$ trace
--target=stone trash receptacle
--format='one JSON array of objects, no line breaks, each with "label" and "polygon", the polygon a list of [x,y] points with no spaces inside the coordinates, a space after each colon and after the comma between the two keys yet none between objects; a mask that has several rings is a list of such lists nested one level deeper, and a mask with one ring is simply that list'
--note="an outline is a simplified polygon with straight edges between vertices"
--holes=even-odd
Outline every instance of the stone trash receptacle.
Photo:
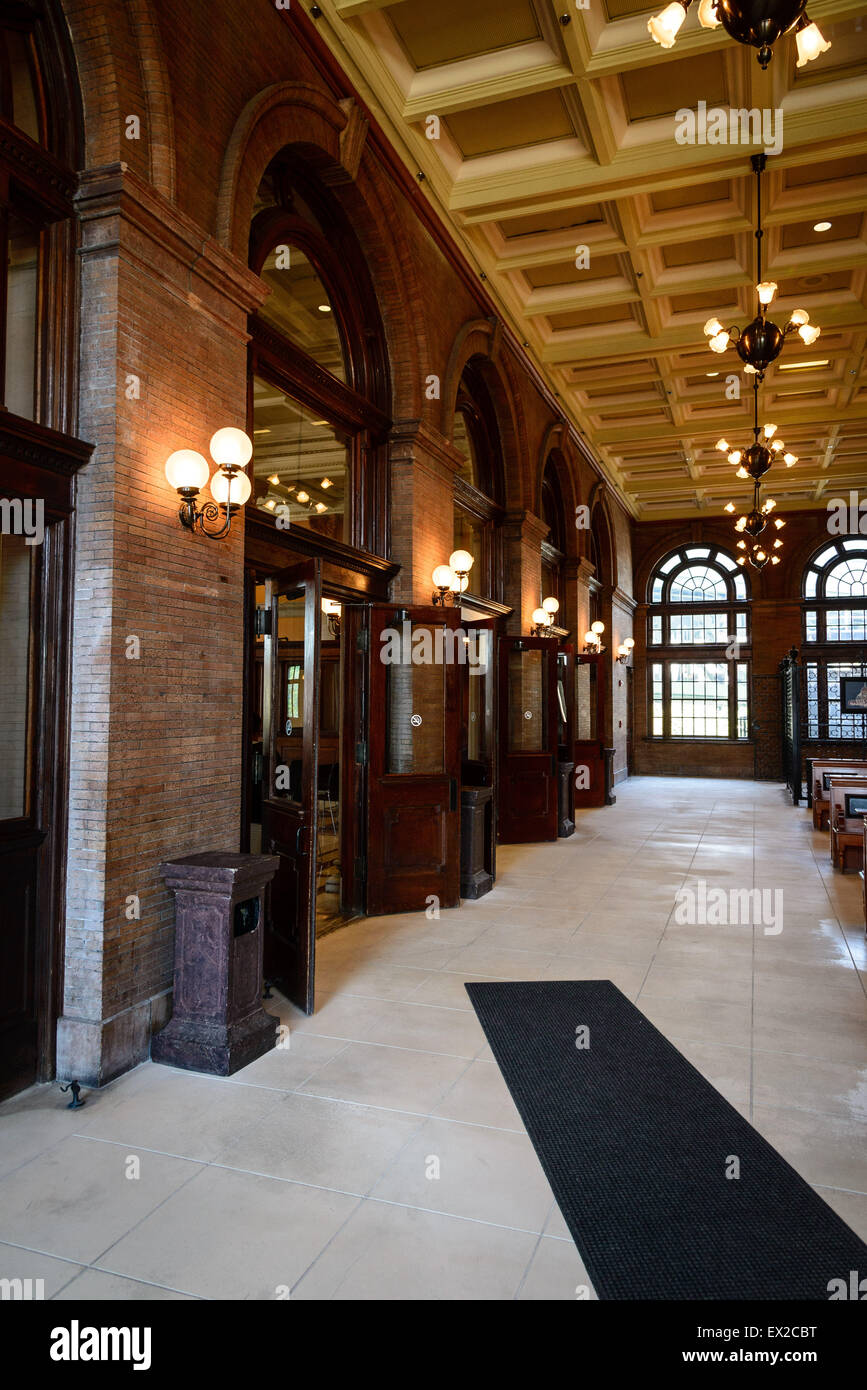
[{"label": "stone trash receptacle", "polygon": [[277,856],[205,851],[162,864],[159,871],[176,900],[173,1015],[167,1026],[152,1038],[151,1057],[156,1062],[222,1076],[230,1075],[276,1046],[279,1021],[262,1007],[263,977],[264,891],[279,867]]}]

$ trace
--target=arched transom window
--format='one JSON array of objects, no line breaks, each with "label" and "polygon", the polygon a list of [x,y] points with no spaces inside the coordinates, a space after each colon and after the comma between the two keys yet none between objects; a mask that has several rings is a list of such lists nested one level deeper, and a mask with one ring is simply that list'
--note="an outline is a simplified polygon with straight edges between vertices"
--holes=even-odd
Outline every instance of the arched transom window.
[{"label": "arched transom window", "polygon": [[867,676],[867,537],[853,537],[834,541],[820,548],[805,567],[803,582],[805,644],[814,651],[806,653],[807,738],[863,740],[867,735],[867,717],[845,709],[845,680]]},{"label": "arched transom window", "polygon": [[648,619],[648,730],[651,737],[729,740],[747,739],[749,729],[749,662],[744,650],[750,642],[749,599],[746,576],[739,570],[736,559],[720,547],[696,545],[679,547],[657,565],[650,579]]}]

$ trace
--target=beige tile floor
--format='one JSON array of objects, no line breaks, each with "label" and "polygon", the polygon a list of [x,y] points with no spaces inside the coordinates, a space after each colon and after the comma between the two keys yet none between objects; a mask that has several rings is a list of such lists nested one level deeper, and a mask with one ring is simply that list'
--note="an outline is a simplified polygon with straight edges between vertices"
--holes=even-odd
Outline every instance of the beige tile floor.
[{"label": "beige tile floor", "polygon": [[[640,778],[618,787],[616,807],[579,814],[575,837],[553,845],[501,848],[497,887],[487,898],[429,920],[422,914],[365,920],[329,936],[318,947],[317,1012],[309,1019],[278,998],[273,1006],[291,1029],[288,1043],[226,1081],[144,1064],[69,1113],[56,1087],[38,1087],[0,1107],[0,1277],[43,1278],[47,1298],[108,1300],[185,1298],[274,1299],[570,1300],[590,1284],[462,986],[474,979],[611,979],[754,1124],[859,1233],[867,1239],[867,954],[858,878],[830,870],[827,836],[814,834],[807,811],[791,808],[779,786]],[[675,894],[701,881],[723,889],[767,887],[783,893],[783,931],[769,936],[761,925],[679,926],[674,919]]]}]

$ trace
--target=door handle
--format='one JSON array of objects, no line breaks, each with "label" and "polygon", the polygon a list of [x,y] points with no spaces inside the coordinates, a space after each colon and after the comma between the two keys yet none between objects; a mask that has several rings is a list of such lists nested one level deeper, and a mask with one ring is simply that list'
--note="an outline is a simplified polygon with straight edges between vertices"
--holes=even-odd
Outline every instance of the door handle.
[{"label": "door handle", "polygon": [[301,838],[304,834],[307,826],[300,825],[296,833],[295,854],[299,857],[305,856],[307,852],[306,849],[302,850],[301,845]]}]

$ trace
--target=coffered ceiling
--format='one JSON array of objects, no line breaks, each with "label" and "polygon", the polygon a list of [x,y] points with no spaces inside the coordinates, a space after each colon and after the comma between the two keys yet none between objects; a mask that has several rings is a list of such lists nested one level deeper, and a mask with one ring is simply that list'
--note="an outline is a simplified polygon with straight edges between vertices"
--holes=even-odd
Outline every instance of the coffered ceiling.
[{"label": "coffered ceiling", "polygon": [[[510,0],[320,0],[319,29],[411,169],[425,174],[424,187],[511,325],[634,515],[644,519],[720,514],[729,498],[740,504],[748,494],[715,444],[722,434],[735,446],[751,442],[752,388],[733,350],[721,357],[709,351],[701,327],[711,315],[741,327],[754,316],[755,182],[749,162],[757,144],[678,144],[676,112],[706,102],[709,108],[782,111],[783,144],[763,179],[765,276],[780,285],[771,316],[784,324],[795,307],[805,308],[823,332],[812,348],[790,340],[765,380],[761,410],[800,462],[767,475],[780,507],[814,507],[867,482],[867,299],[867,20],[861,0],[810,0],[810,14],[833,47],[798,71],[793,37],[779,42],[767,72],[723,31],[700,29],[692,6],[673,50],[660,50],[646,31],[652,7],[638,0]],[[741,400],[726,399],[728,376],[739,378]],[[589,264],[576,265],[576,248],[588,248]]]}]

